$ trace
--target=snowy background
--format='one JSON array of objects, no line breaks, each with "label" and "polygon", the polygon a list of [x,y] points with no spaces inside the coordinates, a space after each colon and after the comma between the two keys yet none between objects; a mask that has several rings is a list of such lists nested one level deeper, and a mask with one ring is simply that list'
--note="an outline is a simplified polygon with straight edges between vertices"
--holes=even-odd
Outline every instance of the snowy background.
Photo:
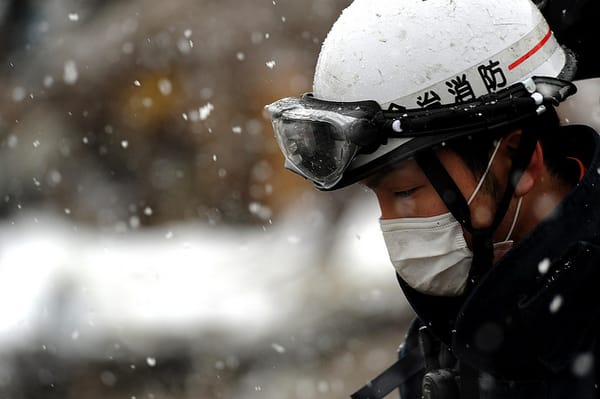
[{"label": "snowy background", "polygon": [[327,30],[349,1],[234,0],[120,1],[78,0],[0,0],[0,80],[2,87],[0,121],[0,398],[344,398],[393,361],[411,313],[398,287],[378,228],[376,199],[357,186],[334,193],[318,193],[306,182],[285,170],[262,106],[284,96],[309,91],[316,57]]}]

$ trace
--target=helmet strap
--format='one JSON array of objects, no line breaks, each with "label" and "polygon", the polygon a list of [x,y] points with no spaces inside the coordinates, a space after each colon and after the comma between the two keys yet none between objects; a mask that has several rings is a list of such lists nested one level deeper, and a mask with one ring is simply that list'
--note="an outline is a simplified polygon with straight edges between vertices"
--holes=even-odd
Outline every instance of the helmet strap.
[{"label": "helmet strap", "polygon": [[534,152],[537,142],[537,136],[534,128],[524,127],[520,143],[512,159],[512,165],[505,190],[497,206],[493,221],[489,227],[475,229],[472,224],[469,205],[454,181],[432,149],[422,151],[415,155],[415,159],[438,193],[449,210],[464,228],[472,234],[473,260],[468,279],[466,293],[468,293],[486,271],[490,269],[493,264],[493,235],[505,216],[517,185],[528,165]]}]

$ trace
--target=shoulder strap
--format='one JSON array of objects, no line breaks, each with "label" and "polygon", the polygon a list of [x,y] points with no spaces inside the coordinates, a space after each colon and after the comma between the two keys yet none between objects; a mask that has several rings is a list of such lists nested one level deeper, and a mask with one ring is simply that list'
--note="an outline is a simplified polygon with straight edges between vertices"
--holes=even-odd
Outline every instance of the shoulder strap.
[{"label": "shoulder strap", "polygon": [[402,354],[396,362],[367,384],[351,395],[351,399],[382,399],[405,382],[411,377],[421,371],[425,366],[423,357],[418,346]]}]

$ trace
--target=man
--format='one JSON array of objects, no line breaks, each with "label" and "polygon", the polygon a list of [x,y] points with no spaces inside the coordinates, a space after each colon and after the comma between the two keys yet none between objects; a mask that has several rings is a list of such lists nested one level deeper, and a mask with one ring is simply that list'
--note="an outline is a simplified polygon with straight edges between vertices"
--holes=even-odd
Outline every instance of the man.
[{"label": "man", "polygon": [[[382,232],[401,287],[418,316],[408,332],[397,363],[351,397],[380,399],[399,386],[402,398],[589,398],[598,396],[596,357],[600,300],[600,138],[592,127],[599,117],[600,83],[595,79],[572,83],[576,70],[574,53],[559,45],[538,7],[528,0],[496,1],[492,0],[355,0],[340,16],[324,42],[316,68],[312,94],[280,100],[267,107],[288,168],[312,181],[319,190],[333,190],[359,182],[374,191],[381,209]],[[594,105],[597,111],[580,112]]]}]

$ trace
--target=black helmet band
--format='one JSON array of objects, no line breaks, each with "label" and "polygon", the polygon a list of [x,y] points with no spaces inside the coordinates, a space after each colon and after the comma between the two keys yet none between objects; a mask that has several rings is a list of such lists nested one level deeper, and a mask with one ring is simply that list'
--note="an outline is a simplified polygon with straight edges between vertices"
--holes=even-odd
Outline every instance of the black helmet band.
[{"label": "black helmet band", "polygon": [[394,162],[409,158],[417,151],[437,145],[448,139],[505,128],[523,120],[543,113],[548,106],[555,106],[577,90],[572,83],[560,79],[535,77],[526,81],[517,83],[500,91],[480,97],[472,101],[428,108],[408,109],[393,105],[385,111],[375,101],[347,102],[334,102],[316,99],[310,93],[298,98],[284,98],[265,107],[270,114],[278,143],[286,159],[286,167],[312,181],[320,190],[331,190],[345,186],[365,177],[377,168],[377,160],[394,150]]}]

